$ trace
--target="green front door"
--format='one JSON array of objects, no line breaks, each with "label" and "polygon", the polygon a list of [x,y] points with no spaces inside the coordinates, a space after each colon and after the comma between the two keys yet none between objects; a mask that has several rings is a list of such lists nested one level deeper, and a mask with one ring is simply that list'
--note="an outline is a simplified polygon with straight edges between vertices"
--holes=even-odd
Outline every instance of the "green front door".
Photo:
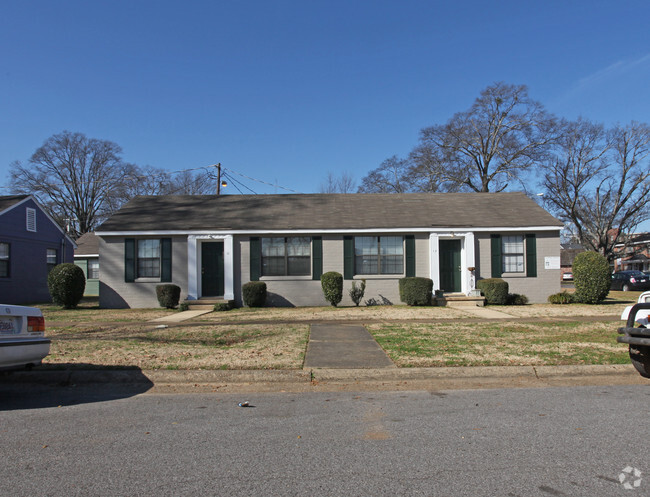
[{"label": "green front door", "polygon": [[213,296],[224,296],[224,242],[203,242],[201,245],[201,270],[202,292],[202,297]]},{"label": "green front door", "polygon": [[448,292],[461,292],[461,240],[439,240],[439,257],[440,279],[441,290]]}]

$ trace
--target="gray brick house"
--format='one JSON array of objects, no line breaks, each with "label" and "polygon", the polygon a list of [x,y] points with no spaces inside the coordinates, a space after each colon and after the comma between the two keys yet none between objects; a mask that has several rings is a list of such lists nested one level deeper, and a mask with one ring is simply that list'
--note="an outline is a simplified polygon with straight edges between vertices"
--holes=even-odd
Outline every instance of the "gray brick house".
[{"label": "gray brick house", "polygon": [[192,300],[210,297],[221,297],[241,303],[241,287],[248,281],[259,280],[267,282],[270,305],[326,305],[320,285],[320,274],[329,271],[339,271],[345,278],[343,306],[352,304],[347,295],[352,280],[366,279],[366,297],[399,304],[398,280],[406,275],[432,278],[435,289],[451,293],[469,293],[475,279],[501,277],[508,281],[511,292],[525,295],[533,302],[543,302],[551,294],[560,291],[560,232],[562,224],[522,193],[422,193],[418,194],[344,194],[153,196],[136,197],[98,228],[100,265],[100,304],[104,307],[156,307],[155,287],[162,282],[172,282],[182,288],[182,297]]}]

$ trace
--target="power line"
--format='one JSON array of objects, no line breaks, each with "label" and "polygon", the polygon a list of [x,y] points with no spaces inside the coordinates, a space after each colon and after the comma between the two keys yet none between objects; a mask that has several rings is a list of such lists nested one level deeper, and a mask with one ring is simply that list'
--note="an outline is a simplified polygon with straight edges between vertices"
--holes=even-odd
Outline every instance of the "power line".
[{"label": "power line", "polygon": [[295,193],[302,193],[292,189],[284,187],[280,185],[269,183],[265,181],[254,178],[237,172],[231,169],[227,169],[222,166],[222,170],[228,170],[229,172],[248,179],[254,181],[270,186],[272,186],[278,188]]}]

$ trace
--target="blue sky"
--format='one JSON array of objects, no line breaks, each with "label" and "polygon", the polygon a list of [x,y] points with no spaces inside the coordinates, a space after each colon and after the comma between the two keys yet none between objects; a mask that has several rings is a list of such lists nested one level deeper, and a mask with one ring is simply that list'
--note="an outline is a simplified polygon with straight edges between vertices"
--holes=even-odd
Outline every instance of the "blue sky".
[{"label": "blue sky", "polygon": [[[318,191],[328,172],[353,174],[357,181],[391,155],[406,156],[417,142],[420,128],[445,122],[456,112],[468,109],[481,90],[496,81],[528,85],[530,95],[562,118],[584,117],[608,124],[650,120],[650,100],[647,96],[650,80],[650,4],[646,1],[455,1],[236,1],[53,1],[4,0],[0,6],[0,185],[7,185],[9,165],[16,160],[25,162],[47,137],[67,129],[120,144],[126,161],[175,171],[221,163],[225,168],[303,193]],[[257,193],[283,193],[281,189],[245,181]]]}]

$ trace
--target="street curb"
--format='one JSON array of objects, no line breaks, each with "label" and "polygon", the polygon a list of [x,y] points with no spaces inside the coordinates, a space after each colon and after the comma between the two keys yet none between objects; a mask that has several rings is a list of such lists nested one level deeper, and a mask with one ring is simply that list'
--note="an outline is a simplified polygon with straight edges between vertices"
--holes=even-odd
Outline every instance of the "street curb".
[{"label": "street curb", "polygon": [[596,385],[637,384],[649,385],[648,381],[641,377],[631,365],[595,365],[591,366],[520,366],[363,369],[262,370],[221,370],[215,371],[173,370],[110,370],[18,371],[0,376],[0,386],[22,384],[31,385],[109,387],[133,388],[154,393],[233,392],[296,392],[350,390],[421,390],[507,388]]}]

